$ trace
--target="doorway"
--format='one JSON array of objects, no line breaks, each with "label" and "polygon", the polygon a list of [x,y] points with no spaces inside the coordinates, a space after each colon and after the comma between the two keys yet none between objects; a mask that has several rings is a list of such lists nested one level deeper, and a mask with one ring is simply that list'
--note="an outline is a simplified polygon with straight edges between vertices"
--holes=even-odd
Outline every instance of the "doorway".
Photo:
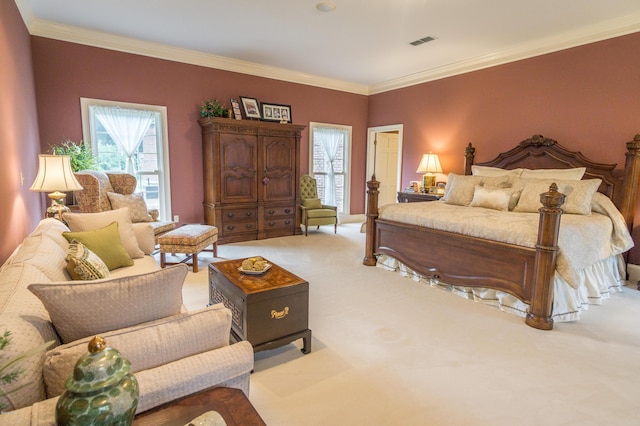
[{"label": "doorway", "polygon": [[379,193],[379,205],[389,204],[397,201],[397,192],[401,190],[402,154],[402,142],[403,124],[375,127],[368,128],[366,177],[368,181],[374,173],[376,177],[376,180],[380,182]]}]

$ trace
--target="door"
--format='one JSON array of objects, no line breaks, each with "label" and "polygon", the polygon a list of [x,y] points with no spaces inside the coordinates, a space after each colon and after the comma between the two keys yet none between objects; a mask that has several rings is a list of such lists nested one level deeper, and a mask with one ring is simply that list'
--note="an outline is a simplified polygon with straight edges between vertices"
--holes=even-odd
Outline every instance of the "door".
[{"label": "door", "polygon": [[220,135],[221,183],[221,203],[244,203],[257,201],[257,137],[223,133]]},{"label": "door", "polygon": [[259,178],[260,180],[258,184],[261,189],[261,201],[294,201],[296,193],[296,180],[295,171],[296,149],[296,142],[294,138],[264,136],[262,143],[262,167]]},{"label": "door", "polygon": [[370,129],[369,138],[369,152],[367,166],[367,178],[368,180],[375,171],[376,180],[380,183],[379,190],[379,199],[378,206],[397,202],[397,192],[400,188],[401,141],[401,131],[393,129],[378,131],[375,129]]}]

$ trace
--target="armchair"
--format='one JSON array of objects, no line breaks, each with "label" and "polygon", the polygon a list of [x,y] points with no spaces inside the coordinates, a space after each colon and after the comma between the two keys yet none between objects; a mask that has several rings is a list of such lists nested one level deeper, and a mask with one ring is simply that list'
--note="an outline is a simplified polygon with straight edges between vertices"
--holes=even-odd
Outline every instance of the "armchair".
[{"label": "armchair", "polygon": [[308,230],[309,226],[317,226],[318,230],[320,225],[334,225],[334,234],[337,233],[337,227],[338,219],[336,206],[322,205],[317,193],[317,184],[316,179],[305,173],[300,179],[301,209],[301,224],[305,226],[305,236],[308,236]]},{"label": "armchair", "polygon": [[[108,193],[113,193],[125,195],[133,194],[137,185],[137,180],[135,176],[125,173],[106,173],[101,171],[87,170],[75,172],[75,176],[84,189],[75,193],[80,212],[85,213],[93,213],[111,210],[113,209]],[[156,239],[161,235],[174,229],[176,225],[174,222],[158,221],[158,210],[149,210],[148,213],[152,220],[147,222],[152,228]]]}]

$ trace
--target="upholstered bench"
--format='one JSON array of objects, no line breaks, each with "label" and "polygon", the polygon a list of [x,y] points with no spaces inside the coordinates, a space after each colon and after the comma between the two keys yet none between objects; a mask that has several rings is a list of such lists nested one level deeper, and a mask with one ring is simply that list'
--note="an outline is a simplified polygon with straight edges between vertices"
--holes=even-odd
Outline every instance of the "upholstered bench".
[{"label": "upholstered bench", "polygon": [[[216,227],[207,225],[191,224],[187,224],[164,234],[158,237],[158,243],[160,247],[160,264],[163,269],[167,265],[179,263],[187,263],[190,259],[194,274],[198,272],[198,254],[202,251],[212,251],[214,256],[217,257],[217,239],[218,231]],[[170,253],[174,254],[178,253],[188,255],[185,259],[180,262],[166,262],[166,253]],[[205,249],[212,244],[213,249]]]}]

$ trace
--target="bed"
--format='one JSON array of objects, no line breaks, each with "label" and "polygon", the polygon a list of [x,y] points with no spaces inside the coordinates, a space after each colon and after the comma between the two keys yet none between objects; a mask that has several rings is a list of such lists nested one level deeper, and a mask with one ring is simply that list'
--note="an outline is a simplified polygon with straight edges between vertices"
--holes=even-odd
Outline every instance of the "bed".
[{"label": "bed", "polygon": [[[585,280],[591,285],[604,287],[603,293],[607,293],[608,285],[599,281],[624,280],[624,254],[633,245],[629,232],[632,227],[640,178],[640,134],[628,143],[624,167],[591,161],[578,152],[567,149],[554,140],[540,135],[534,135],[488,162],[474,164],[475,149],[470,143],[464,154],[464,175],[450,174],[444,201],[378,206],[378,182],[373,175],[367,183],[366,235],[364,264],[370,266],[389,260],[423,279],[451,287],[476,298],[512,299],[528,325],[537,329],[551,330],[555,320],[572,320],[577,317],[553,311],[564,296],[579,298],[573,303],[579,304],[591,296],[584,291]],[[464,182],[467,188],[475,182],[472,191],[473,203],[500,187],[510,202],[508,211],[498,211],[481,203],[474,207],[449,204],[460,193],[449,189],[457,182]],[[575,182],[568,182],[562,169],[584,170]],[[589,197],[577,196],[586,187],[593,191]],[[512,225],[509,231],[499,229],[496,223]],[[455,224],[444,221],[442,217],[453,218],[460,215]],[[516,235],[520,229],[528,229],[533,235]],[[597,233],[603,234],[608,241],[595,241]],[[549,178],[549,169],[558,173],[560,178]],[[503,169],[509,181],[497,177]],[[529,210],[515,208],[522,201]],[[609,238],[602,228],[611,229]],[[544,179],[536,180],[539,171]],[[430,213],[422,213],[432,209],[441,209]],[[534,194],[541,183],[543,189]],[[531,210],[532,193],[535,199]],[[475,217],[466,218],[467,212]]]}]

